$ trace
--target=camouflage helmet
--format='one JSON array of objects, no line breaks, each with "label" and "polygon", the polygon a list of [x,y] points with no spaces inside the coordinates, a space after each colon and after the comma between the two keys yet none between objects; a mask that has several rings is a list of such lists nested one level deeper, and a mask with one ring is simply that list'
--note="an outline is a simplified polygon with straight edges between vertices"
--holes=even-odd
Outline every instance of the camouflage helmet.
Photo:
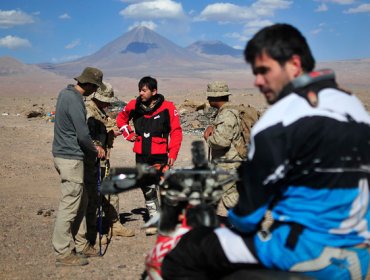
[{"label": "camouflage helmet", "polygon": [[211,83],[210,82],[207,86],[207,90],[206,95],[208,97],[219,97],[232,95],[229,93],[229,89],[227,83],[222,81],[216,81]]},{"label": "camouflage helmet", "polygon": [[93,98],[102,102],[108,103],[112,103],[118,100],[114,97],[114,91],[112,85],[106,82],[103,82],[103,86],[98,88],[97,91],[93,94],[92,98]]},{"label": "camouflage helmet", "polygon": [[98,86],[99,87],[103,86],[102,85],[103,75],[102,71],[96,68],[90,67],[86,67],[80,76],[73,78],[77,81],[82,84],[87,83],[93,84]]}]

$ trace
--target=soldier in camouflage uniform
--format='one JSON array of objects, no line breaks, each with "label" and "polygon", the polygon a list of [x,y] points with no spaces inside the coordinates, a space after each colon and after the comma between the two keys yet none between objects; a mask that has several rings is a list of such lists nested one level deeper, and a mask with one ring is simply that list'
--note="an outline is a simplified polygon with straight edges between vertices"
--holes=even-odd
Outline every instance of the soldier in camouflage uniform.
[{"label": "soldier in camouflage uniform", "polygon": [[[87,239],[94,243],[97,237],[97,218],[98,196],[98,191],[97,187],[99,170],[98,167],[100,162],[101,169],[100,172],[102,179],[105,174],[105,169],[109,168],[109,163],[110,151],[113,146],[113,141],[116,136],[121,134],[115,124],[115,120],[106,115],[104,109],[108,107],[111,103],[115,101],[113,89],[110,84],[104,82],[105,90],[98,88],[90,100],[86,102],[87,118],[87,122],[91,136],[95,145],[100,146],[106,151],[106,156],[104,160],[84,161],[85,167],[84,181],[88,191],[89,200],[88,201],[88,207],[86,215],[87,231]],[[102,198],[103,210],[110,226],[110,231],[109,235],[118,236],[130,237],[135,235],[134,231],[125,227],[120,223],[119,216],[119,200],[118,195],[110,195]],[[104,238],[102,243],[106,243],[106,238]]]},{"label": "soldier in camouflage uniform", "polygon": [[[218,109],[217,116],[210,126],[208,126],[204,132],[204,137],[210,149],[211,155],[213,160],[233,160],[238,161],[242,160],[234,144],[240,141],[241,133],[239,114],[238,110],[229,105],[229,92],[228,85],[224,82],[217,81],[209,84],[208,83],[206,95],[211,107]],[[222,198],[223,205],[228,209],[234,207],[238,200],[238,195],[235,182],[224,186],[224,192]],[[229,163],[225,163],[219,162],[217,166],[226,170],[236,170],[240,164],[239,162]]]}]

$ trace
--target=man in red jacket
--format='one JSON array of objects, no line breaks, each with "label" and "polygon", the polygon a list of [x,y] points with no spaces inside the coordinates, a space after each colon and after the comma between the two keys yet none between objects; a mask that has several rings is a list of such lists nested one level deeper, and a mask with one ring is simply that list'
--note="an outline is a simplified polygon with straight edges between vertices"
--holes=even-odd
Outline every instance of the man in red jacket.
[{"label": "man in red jacket", "polygon": [[[124,138],[129,141],[134,142],[133,150],[136,155],[136,163],[155,165],[161,168],[167,168],[173,165],[177,157],[182,141],[182,131],[179,116],[176,108],[173,103],[165,100],[163,95],[157,93],[157,80],[148,76],[142,78],[139,82],[138,86],[139,90],[139,96],[135,99],[130,101],[116,119],[117,125],[120,129]],[[156,189],[151,187],[141,186],[144,196],[150,218],[159,211],[159,203]],[[155,234],[156,230],[150,228],[145,231],[147,235]],[[134,126],[134,131],[128,122],[132,119]]]}]

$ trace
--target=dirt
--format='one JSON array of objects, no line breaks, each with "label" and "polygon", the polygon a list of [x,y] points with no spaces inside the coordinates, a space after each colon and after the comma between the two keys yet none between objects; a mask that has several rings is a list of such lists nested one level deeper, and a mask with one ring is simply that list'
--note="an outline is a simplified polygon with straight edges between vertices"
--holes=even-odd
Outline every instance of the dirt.
[{"label": "dirt", "polygon": [[[142,228],[143,223],[144,200],[141,191],[137,189],[120,194],[120,213],[121,219],[125,226],[135,229],[136,235],[130,238],[113,238],[104,256],[90,259],[90,264],[84,267],[62,268],[55,268],[55,256],[52,248],[51,237],[59,203],[60,189],[60,179],[54,168],[51,150],[53,134],[53,123],[40,118],[26,118],[24,112],[35,107],[31,102],[27,102],[24,111],[22,103],[18,98],[19,104],[11,106],[14,100],[4,98],[1,107],[0,126],[0,179],[1,183],[0,194],[0,214],[1,218],[0,233],[0,241],[3,248],[0,252],[0,274],[3,279],[139,279],[144,267],[144,255],[155,242],[155,236],[146,237]],[[134,166],[134,157],[130,143],[117,139],[112,156],[112,166]],[[197,136],[186,135],[176,166],[181,166],[190,164],[190,158],[187,154],[192,140],[201,138]],[[52,106],[53,101],[46,98],[44,103],[35,102],[48,108],[47,101]]]},{"label": "dirt", "polygon": [[[144,258],[147,251],[151,248],[155,241],[155,236],[147,237],[141,227],[144,223],[142,214],[144,210],[144,200],[140,190],[136,189],[120,194],[120,212],[122,220],[125,226],[135,229],[136,235],[130,238],[113,238],[104,256],[90,259],[90,264],[82,267],[55,268],[55,257],[51,242],[52,233],[59,203],[60,189],[60,179],[54,168],[51,150],[53,134],[53,123],[41,118],[28,118],[24,115],[29,111],[41,107],[47,112],[53,111],[56,100],[54,95],[41,95],[30,94],[25,96],[0,95],[0,205],[0,242],[2,246],[0,253],[0,279],[139,279],[144,267]],[[112,166],[134,166],[134,156],[130,143],[117,138],[111,160]],[[190,153],[190,148],[192,140],[202,140],[200,135],[185,134],[182,146],[175,167],[189,166],[191,162]],[[244,98],[252,100],[257,108],[264,108],[264,103],[262,97],[251,94],[243,94]],[[362,97],[369,105],[368,92],[364,90]],[[193,97],[189,96],[178,97],[178,101]],[[195,99],[200,98],[200,94],[196,94]]]}]

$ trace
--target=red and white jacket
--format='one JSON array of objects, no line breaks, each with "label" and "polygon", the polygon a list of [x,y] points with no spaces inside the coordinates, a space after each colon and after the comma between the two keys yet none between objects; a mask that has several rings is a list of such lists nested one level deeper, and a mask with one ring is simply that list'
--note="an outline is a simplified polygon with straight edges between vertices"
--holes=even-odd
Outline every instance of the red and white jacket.
[{"label": "red and white jacket", "polygon": [[[152,110],[146,111],[142,109],[140,98],[130,101],[118,115],[116,119],[117,126],[122,132],[123,137],[130,142],[136,134],[138,136],[134,143],[133,151],[138,154],[145,156],[160,155],[165,155],[176,160],[182,141],[182,129],[180,125],[180,121],[177,109],[172,102],[164,100],[163,95],[158,94],[158,101]],[[132,128],[129,123],[131,119],[134,125],[135,131]]]}]

